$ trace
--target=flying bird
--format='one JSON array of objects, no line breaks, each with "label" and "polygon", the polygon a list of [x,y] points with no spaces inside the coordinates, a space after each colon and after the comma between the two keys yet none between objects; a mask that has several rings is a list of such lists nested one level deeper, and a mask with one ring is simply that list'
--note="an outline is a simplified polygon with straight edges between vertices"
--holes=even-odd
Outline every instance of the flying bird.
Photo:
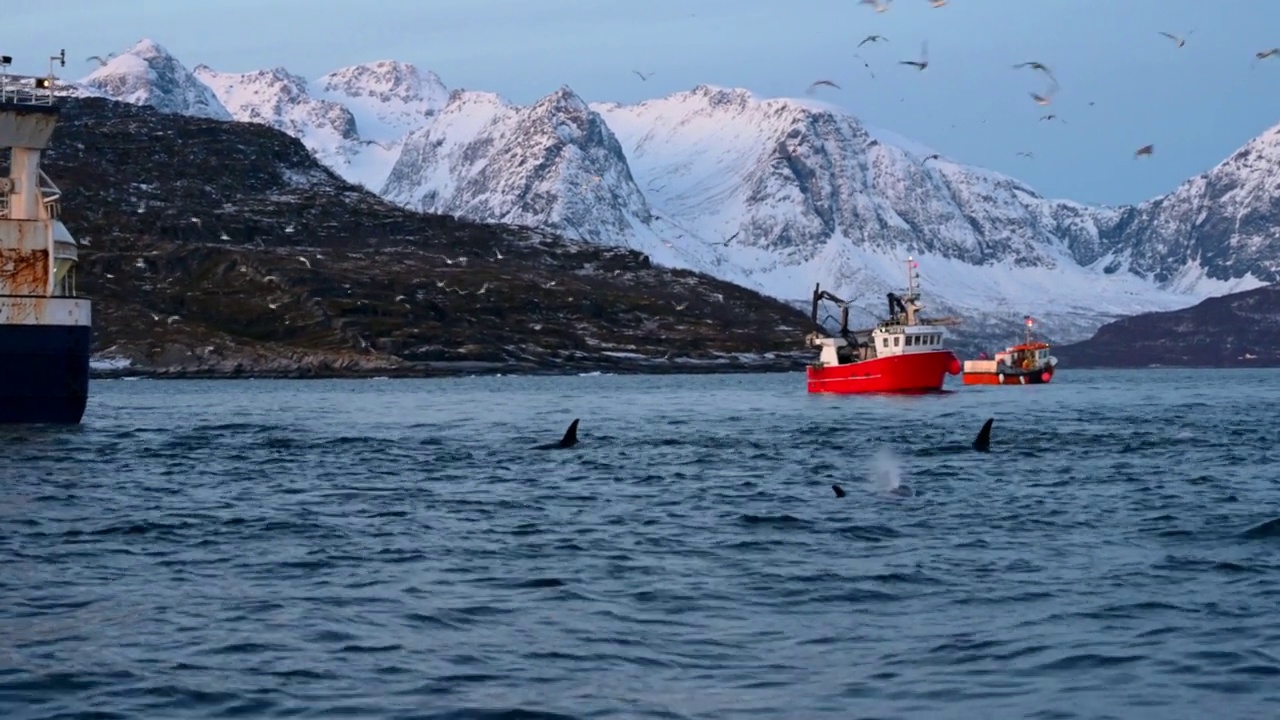
[{"label": "flying bird", "polygon": [[637,70],[633,70],[633,73],[640,77],[641,81],[647,81],[649,77],[653,76],[653,72],[648,73],[647,75]]},{"label": "flying bird", "polygon": [[721,242],[716,244],[728,246],[734,239],[740,235],[740,230]]},{"label": "flying bird", "polygon": [[860,48],[863,45],[869,42],[888,41],[886,37],[876,34],[871,34],[862,40],[856,47]]},{"label": "flying bird", "polygon": [[1031,152],[1027,151],[1020,151],[1016,153],[1018,156],[1025,157],[1029,159],[1033,159],[1035,155]]},{"label": "flying bird", "polygon": [[1059,88],[1059,87],[1055,81],[1052,86],[1048,89],[1044,95],[1041,95],[1033,92],[1029,93],[1032,98],[1038,105],[1045,106],[1050,104],[1054,95]]},{"label": "flying bird", "polygon": [[1048,67],[1041,63],[1036,61],[1029,61],[1012,66],[1016,69],[1026,67],[1043,72],[1055,83],[1057,82],[1052,72]]},{"label": "flying bird", "polygon": [[919,71],[924,71],[929,65],[927,45],[927,41],[922,43],[922,51],[921,60],[917,61],[899,61],[899,64],[910,65],[916,67]]},{"label": "flying bird", "polygon": [[99,56],[95,55],[96,56],[90,56],[86,58],[86,62],[94,61],[98,62],[100,66],[106,66],[108,61]]},{"label": "flying bird", "polygon": [[1272,48],[1272,49],[1256,52],[1254,61],[1251,65],[1251,69],[1255,68],[1258,61],[1264,60],[1270,57],[1280,57],[1280,48]]},{"label": "flying bird", "polygon": [[941,159],[941,154],[935,153],[928,156],[921,162],[926,163],[931,160]]},{"label": "flying bird", "polygon": [[832,87],[839,90],[840,86],[833,82],[828,80],[819,80],[812,83],[808,88],[806,92],[811,94],[815,88],[823,85]]},{"label": "flying bird", "polygon": [[1056,114],[1048,114],[1041,116],[1040,121],[1051,121],[1056,119],[1065,124],[1065,120],[1061,120]]},{"label": "flying bird", "polygon": [[894,0],[860,0],[860,4],[871,5],[876,13],[882,13],[888,10],[890,3]]},{"label": "flying bird", "polygon": [[876,77],[873,70],[867,61],[855,53],[853,56],[863,63],[864,66],[868,71],[872,79],[875,79]]},{"label": "flying bird", "polygon": [[[1170,33],[1161,31],[1159,34],[1171,39],[1176,43],[1176,47],[1180,48],[1184,46],[1186,42],[1186,38],[1182,36],[1177,36]],[[1193,31],[1188,31],[1187,35],[1190,35]]]},{"label": "flying bird", "polygon": [[931,8],[939,8],[945,6],[949,0],[930,0]]},{"label": "flying bird", "polygon": [[1142,147],[1137,150],[1134,155],[1135,159],[1144,155],[1149,156],[1153,154],[1154,150],[1154,145],[1150,144]]}]

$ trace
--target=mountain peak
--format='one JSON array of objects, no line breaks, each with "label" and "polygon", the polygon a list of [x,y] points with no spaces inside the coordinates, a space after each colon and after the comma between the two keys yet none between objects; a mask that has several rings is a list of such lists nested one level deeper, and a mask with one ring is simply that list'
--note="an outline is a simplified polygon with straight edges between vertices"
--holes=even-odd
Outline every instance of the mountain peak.
[{"label": "mountain peak", "polygon": [[548,112],[566,112],[576,114],[589,113],[588,104],[567,85],[562,85],[561,87],[535,102],[532,107],[537,111]]},{"label": "mountain peak", "polygon": [[701,98],[709,102],[713,107],[730,106],[745,107],[749,105],[759,103],[760,99],[754,93],[742,88],[732,88],[703,84],[699,84],[686,94]]},{"label": "mountain peak", "polygon": [[390,60],[382,60],[340,68],[317,79],[317,85],[326,92],[343,94],[350,97],[378,97],[384,101],[395,100],[405,104],[426,104],[431,111],[438,110],[447,100],[448,91],[438,75],[429,71],[424,74],[413,64]]},{"label": "mountain peak", "polygon": [[142,38],[132,46],[126,50],[124,54],[129,54],[144,58],[151,57],[174,57],[169,51],[157,42],[149,38]]},{"label": "mountain peak", "polygon": [[399,140],[442,109],[449,101],[450,92],[434,72],[421,73],[413,64],[384,60],[341,68],[319,78],[310,84],[312,96],[344,105],[354,114],[361,138],[386,143]]},{"label": "mountain peak", "polygon": [[149,38],[143,38],[122,53],[111,58],[83,79],[80,84],[115,99],[136,104],[150,105],[162,112],[195,116],[223,120],[233,120],[232,116],[217,98],[215,94],[165,48]]}]

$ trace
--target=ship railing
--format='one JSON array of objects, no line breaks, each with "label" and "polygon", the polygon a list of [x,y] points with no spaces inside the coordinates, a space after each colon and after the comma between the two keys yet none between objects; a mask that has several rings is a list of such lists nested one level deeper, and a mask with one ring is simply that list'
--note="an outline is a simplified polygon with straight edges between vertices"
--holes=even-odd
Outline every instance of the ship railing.
[{"label": "ship railing", "polygon": [[60,210],[60,205],[61,191],[41,169],[39,175],[40,182],[39,189],[48,217],[53,220],[57,220]]},{"label": "ship railing", "polygon": [[[60,205],[61,191],[41,169],[39,176],[39,190],[48,218],[56,221],[60,213]],[[10,217],[10,196],[6,194],[0,194],[0,219],[6,219]]]},{"label": "ship railing", "polygon": [[51,106],[55,103],[54,80],[52,76],[43,77],[0,74],[0,104],[9,104]]}]

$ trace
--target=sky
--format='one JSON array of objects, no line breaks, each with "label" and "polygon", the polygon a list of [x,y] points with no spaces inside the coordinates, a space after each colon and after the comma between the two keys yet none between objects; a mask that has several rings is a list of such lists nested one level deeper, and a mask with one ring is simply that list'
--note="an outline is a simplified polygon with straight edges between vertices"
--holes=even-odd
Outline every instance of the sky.
[{"label": "sky", "polygon": [[[15,57],[13,72],[46,72],[48,56],[66,48],[68,65],[54,70],[60,77],[79,80],[96,66],[85,57],[121,51],[145,36],[165,47],[190,69],[201,63],[232,73],[279,66],[311,79],[340,67],[378,60],[400,60],[437,73],[448,87],[491,91],[524,105],[566,84],[588,101],[640,102],[705,84],[747,88],[762,97],[804,97],[810,82],[826,78],[842,88],[819,88],[815,97],[843,108],[863,121],[925,144],[955,161],[987,167],[1021,179],[1045,196],[1117,206],[1156,197],[1216,165],[1249,140],[1280,121],[1280,56],[1254,65],[1253,52],[1280,46],[1280,2],[1273,0],[953,0],[937,9],[927,0],[896,0],[881,14],[855,0],[419,0],[401,2],[352,0],[59,0],[6,7],[0,53]],[[1050,67],[1060,84],[1050,106],[1040,107],[1029,97],[1049,84],[1040,73],[1011,66],[1034,59]],[[928,41],[930,66],[922,73],[897,61],[917,59]],[[1154,143],[1155,155],[1135,159],[1135,149]],[[888,42],[854,46],[873,32]],[[1181,49],[1159,31],[1187,36]],[[632,70],[654,74],[644,82]]]}]

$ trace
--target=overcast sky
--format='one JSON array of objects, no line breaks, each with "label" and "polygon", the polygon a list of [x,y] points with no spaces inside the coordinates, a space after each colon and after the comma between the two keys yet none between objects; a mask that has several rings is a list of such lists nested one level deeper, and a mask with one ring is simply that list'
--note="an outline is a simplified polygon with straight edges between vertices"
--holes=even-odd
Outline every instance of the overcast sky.
[{"label": "overcast sky", "polygon": [[[801,96],[811,81],[830,78],[843,89],[823,88],[819,98],[840,105],[865,121],[926,144],[958,161],[985,166],[1023,179],[1045,195],[1118,205],[1159,195],[1216,164],[1245,142],[1280,121],[1280,56],[1251,67],[1257,50],[1280,46],[1280,0],[953,0],[934,10],[928,0],[895,0],[884,14],[852,0],[414,0],[401,2],[358,0],[59,0],[41,5],[10,3],[5,9],[1,53],[15,56],[15,71],[40,72],[50,55],[65,47],[70,62],[59,74],[76,80],[93,69],[86,56],[118,51],[147,36],[173,52],[189,69],[202,62],[225,72],[280,66],[310,78],[343,66],[382,59],[402,60],[436,72],[450,88],[489,90],[524,104],[567,84],[589,101],[631,102],[692,88],[700,83],[747,88],[764,97]],[[1049,108],[1035,105],[1028,93],[1047,87],[1039,73],[1010,67],[1032,59],[1048,64],[1062,85]],[[874,79],[854,56],[856,43],[872,32],[889,39],[858,51],[874,68]],[[896,61],[917,59],[927,39],[931,65],[923,74]],[[1134,160],[1133,150],[1154,142],[1155,156]],[[1189,36],[1181,49],[1158,31]],[[1051,111],[1066,123],[1038,120]],[[655,74],[645,83],[632,70]]]}]

